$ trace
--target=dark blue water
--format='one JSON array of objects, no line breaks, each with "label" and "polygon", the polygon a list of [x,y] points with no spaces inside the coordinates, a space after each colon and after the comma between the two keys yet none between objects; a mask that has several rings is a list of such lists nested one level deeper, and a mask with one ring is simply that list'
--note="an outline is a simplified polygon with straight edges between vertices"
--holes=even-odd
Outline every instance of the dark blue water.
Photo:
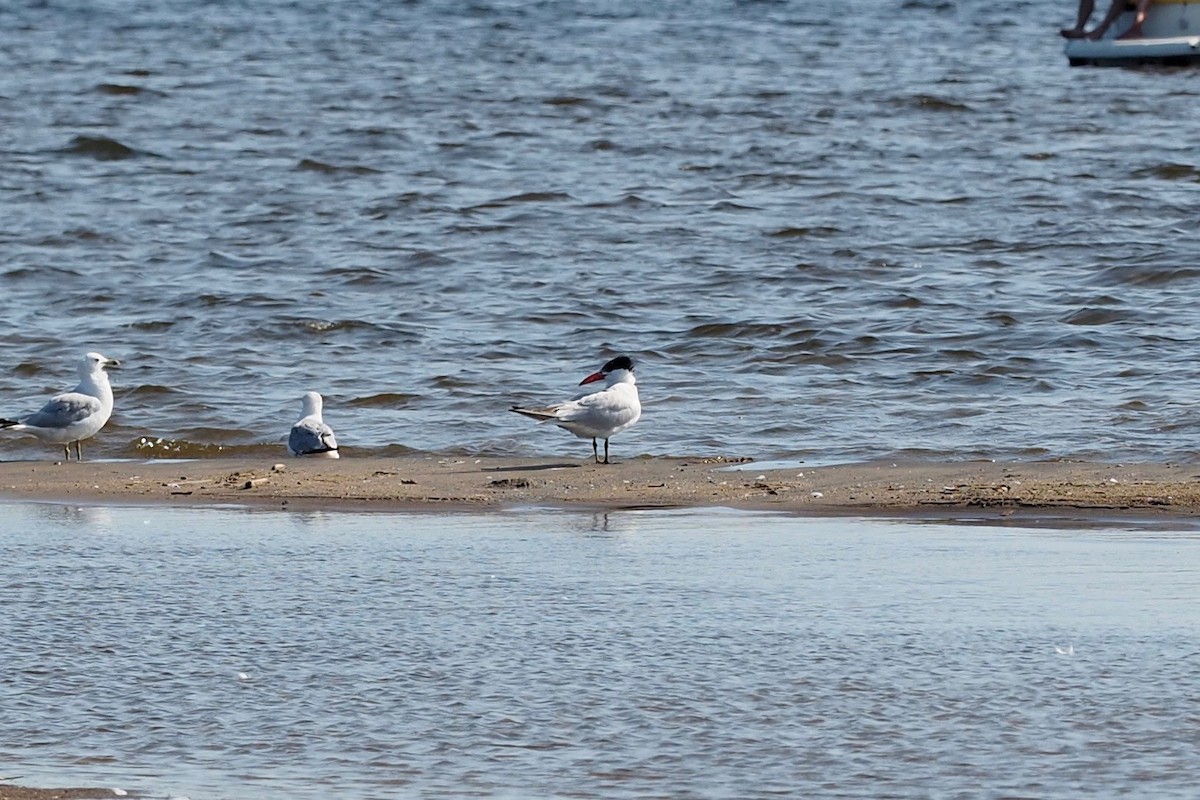
[{"label": "dark blue water", "polygon": [[[305,390],[319,390],[347,455],[418,450],[518,454],[578,451],[577,442],[504,412],[510,403],[556,400],[617,351],[637,358],[646,418],[622,437],[627,452],[864,458],[891,455],[1176,459],[1200,447],[1195,368],[1197,278],[1195,125],[1200,94],[1192,72],[1069,69],[1056,30],[1073,19],[1075,3],[908,2],[442,2],[76,2],[56,0],[0,8],[0,160],[0,299],[0,415],[20,414],[73,382],[73,362],[89,348],[122,359],[116,415],[91,452],[111,457],[283,451],[281,440]],[[43,445],[6,437],[4,457],[48,457]]]},{"label": "dark blue water", "polygon": [[1193,797],[1197,705],[1197,541],[1194,531],[1088,528],[1058,531],[718,512],[514,513],[482,515],[373,515],[9,505],[0,535],[0,773],[37,786],[96,785],[194,800],[282,798],[552,797],[565,798]]}]

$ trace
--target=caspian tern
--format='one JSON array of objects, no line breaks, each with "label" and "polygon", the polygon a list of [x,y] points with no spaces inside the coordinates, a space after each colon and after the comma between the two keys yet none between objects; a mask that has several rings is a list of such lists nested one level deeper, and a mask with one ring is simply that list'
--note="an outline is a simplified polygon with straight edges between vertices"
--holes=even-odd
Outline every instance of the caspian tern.
[{"label": "caspian tern", "polygon": [[113,394],[105,368],[119,366],[119,362],[91,351],[78,364],[79,383],[74,390],[53,396],[41,409],[18,420],[0,419],[0,428],[30,434],[46,442],[64,445],[65,460],[70,460],[70,444],[75,443],[76,461],[81,460],[81,441],[93,437],[105,426],[113,411]]},{"label": "caspian tern", "polygon": [[340,458],[338,447],[333,431],[322,419],[323,400],[320,394],[314,391],[305,392],[302,399],[303,405],[301,415],[290,431],[287,450],[294,456],[310,456],[328,458]]},{"label": "caspian tern", "polygon": [[610,360],[598,371],[581,380],[580,386],[604,380],[604,389],[582,395],[567,401],[543,408],[528,408],[513,406],[510,410],[543,422],[552,422],[581,438],[591,438],[595,463],[601,463],[598,453],[597,439],[604,439],[605,455],[602,463],[609,464],[609,438],[627,429],[640,419],[641,409],[632,360],[626,356],[619,356]]}]

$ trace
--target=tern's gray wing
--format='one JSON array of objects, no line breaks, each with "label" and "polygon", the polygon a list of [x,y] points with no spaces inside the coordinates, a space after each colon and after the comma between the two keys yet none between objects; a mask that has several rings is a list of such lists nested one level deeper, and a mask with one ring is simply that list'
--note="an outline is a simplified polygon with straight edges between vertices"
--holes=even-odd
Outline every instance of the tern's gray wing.
[{"label": "tern's gray wing", "polygon": [[561,405],[557,414],[558,419],[565,421],[585,422],[615,426],[622,425],[638,416],[639,411],[630,404],[628,398],[610,389],[589,394]]},{"label": "tern's gray wing", "polygon": [[31,427],[51,429],[66,428],[87,418],[101,411],[101,403],[98,398],[76,392],[68,392],[53,397],[38,411],[21,420],[22,424]]},{"label": "tern's gray wing", "polygon": [[306,419],[295,424],[290,431],[288,446],[290,451],[299,455],[329,452],[338,448],[332,429],[327,425]]}]

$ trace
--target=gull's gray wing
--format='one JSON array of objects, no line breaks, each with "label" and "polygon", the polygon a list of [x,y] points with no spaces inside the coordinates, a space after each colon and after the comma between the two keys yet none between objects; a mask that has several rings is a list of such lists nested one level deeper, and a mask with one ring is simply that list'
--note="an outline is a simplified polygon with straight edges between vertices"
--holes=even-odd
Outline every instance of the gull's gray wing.
[{"label": "gull's gray wing", "polygon": [[288,447],[291,452],[299,455],[320,453],[332,451],[338,449],[334,433],[328,425],[305,419],[295,424],[291,429],[289,436]]},{"label": "gull's gray wing", "polygon": [[22,424],[31,427],[51,429],[66,428],[101,411],[101,403],[98,398],[76,392],[68,392],[53,397],[38,411],[21,420]]}]

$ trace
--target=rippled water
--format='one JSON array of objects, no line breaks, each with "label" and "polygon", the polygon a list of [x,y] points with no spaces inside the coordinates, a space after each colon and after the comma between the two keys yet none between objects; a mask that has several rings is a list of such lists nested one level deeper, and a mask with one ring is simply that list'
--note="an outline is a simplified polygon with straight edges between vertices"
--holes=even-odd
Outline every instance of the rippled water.
[{"label": "rippled water", "polygon": [[[93,452],[111,456],[276,451],[306,389],[320,390],[346,451],[580,452],[587,446],[503,412],[511,402],[558,399],[615,351],[637,357],[647,415],[614,446],[621,452],[860,457],[894,454],[1180,458],[1200,447],[1194,362],[1197,322],[1196,151],[1188,136],[1200,106],[1193,72],[1069,69],[1056,31],[1075,11],[1063,2],[762,2],[727,0],[640,2],[236,2],[53,0],[0,10],[3,220],[0,224],[0,394],[4,415],[33,409],[47,393],[72,383],[76,356],[93,347],[128,363],[117,379],[117,415]],[[13,439],[5,455],[46,457],[46,447]]]},{"label": "rippled water", "polygon": [[711,512],[514,513],[486,515],[370,515],[10,505],[0,537],[0,637],[0,766],[26,783],[103,785],[189,798],[462,797],[1193,797],[1199,686],[1195,668],[1198,540],[1194,531],[996,528]]}]

